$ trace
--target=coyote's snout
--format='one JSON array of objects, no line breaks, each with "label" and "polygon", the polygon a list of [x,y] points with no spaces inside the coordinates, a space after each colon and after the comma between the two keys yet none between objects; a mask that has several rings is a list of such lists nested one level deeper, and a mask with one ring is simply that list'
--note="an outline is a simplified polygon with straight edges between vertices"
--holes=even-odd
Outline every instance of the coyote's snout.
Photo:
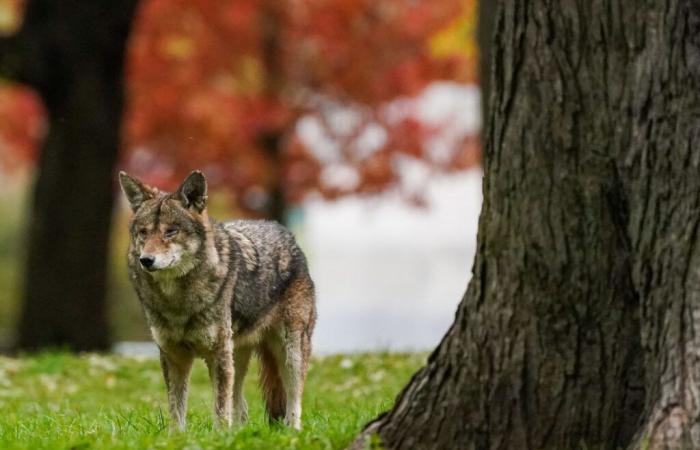
[{"label": "coyote's snout", "polygon": [[129,225],[131,238],[128,254],[129,275],[142,305],[154,339],[159,348],[173,427],[185,428],[188,379],[194,357],[201,357],[205,360],[215,392],[214,409],[219,425],[247,420],[247,408],[241,387],[253,352],[259,356],[261,369],[260,379],[268,415],[272,419],[284,419],[286,424],[298,429],[301,425],[301,398],[311,350],[310,341],[316,318],[314,287],[308,271],[306,259],[291,233],[279,224],[265,221],[235,221],[218,223],[209,218],[206,210],[207,186],[202,172],[193,172],[174,193],[164,193],[121,172],[120,183],[134,213]]}]

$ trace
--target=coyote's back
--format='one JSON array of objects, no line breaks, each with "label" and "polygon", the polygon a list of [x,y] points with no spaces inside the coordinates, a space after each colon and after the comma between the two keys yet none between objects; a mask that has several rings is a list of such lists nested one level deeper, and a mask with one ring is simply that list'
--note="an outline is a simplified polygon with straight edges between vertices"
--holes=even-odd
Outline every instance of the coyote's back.
[{"label": "coyote's back", "polygon": [[306,258],[298,246],[292,234],[286,228],[275,222],[265,221],[238,220],[222,223],[223,227],[230,236],[240,253],[232,255],[233,259],[240,258],[244,262],[239,266],[238,278],[234,292],[233,310],[234,314],[234,332],[238,335],[244,335],[256,329],[256,325],[280,302],[292,295],[292,290],[298,289],[297,283],[306,280],[309,289],[313,290],[313,284],[310,278]]}]

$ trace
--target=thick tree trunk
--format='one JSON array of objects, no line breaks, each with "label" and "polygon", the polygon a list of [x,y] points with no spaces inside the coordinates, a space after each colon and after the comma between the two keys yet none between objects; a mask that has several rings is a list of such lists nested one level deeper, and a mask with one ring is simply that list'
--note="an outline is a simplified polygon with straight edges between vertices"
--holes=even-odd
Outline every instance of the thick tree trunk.
[{"label": "thick tree trunk", "polygon": [[33,349],[50,346],[66,346],[75,350],[106,349],[110,343],[105,309],[109,226],[113,203],[113,174],[119,143],[120,122],[123,99],[122,66],[127,37],[136,0],[69,1],[30,0],[22,32],[22,72],[44,100],[49,116],[49,132],[41,152],[30,220],[24,301],[19,329],[18,348]]},{"label": "thick tree trunk", "polygon": [[533,0],[518,2],[500,0],[493,51],[492,96],[484,154],[484,201],[472,280],[457,312],[454,323],[427,363],[400,394],[393,409],[370,424],[355,445],[376,432],[387,448],[534,449],[665,449],[700,448],[700,334],[694,329],[700,325],[700,236],[700,7],[688,0],[657,2],[610,0]]}]

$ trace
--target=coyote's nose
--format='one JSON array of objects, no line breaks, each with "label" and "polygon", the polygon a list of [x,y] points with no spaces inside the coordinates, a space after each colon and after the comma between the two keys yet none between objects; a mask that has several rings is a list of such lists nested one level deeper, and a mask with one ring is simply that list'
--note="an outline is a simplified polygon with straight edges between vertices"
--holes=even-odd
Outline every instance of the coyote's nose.
[{"label": "coyote's nose", "polygon": [[142,256],[139,261],[144,268],[149,269],[152,267],[155,261],[155,258],[151,256]]}]

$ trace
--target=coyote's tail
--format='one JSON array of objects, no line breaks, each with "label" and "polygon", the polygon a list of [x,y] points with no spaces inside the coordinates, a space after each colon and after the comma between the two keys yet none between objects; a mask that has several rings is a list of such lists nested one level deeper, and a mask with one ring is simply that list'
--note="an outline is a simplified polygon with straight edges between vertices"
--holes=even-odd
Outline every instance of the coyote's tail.
[{"label": "coyote's tail", "polygon": [[260,364],[260,383],[268,418],[271,422],[276,421],[284,417],[286,406],[286,398],[277,362],[271,350],[265,344],[261,344],[258,349]]}]

